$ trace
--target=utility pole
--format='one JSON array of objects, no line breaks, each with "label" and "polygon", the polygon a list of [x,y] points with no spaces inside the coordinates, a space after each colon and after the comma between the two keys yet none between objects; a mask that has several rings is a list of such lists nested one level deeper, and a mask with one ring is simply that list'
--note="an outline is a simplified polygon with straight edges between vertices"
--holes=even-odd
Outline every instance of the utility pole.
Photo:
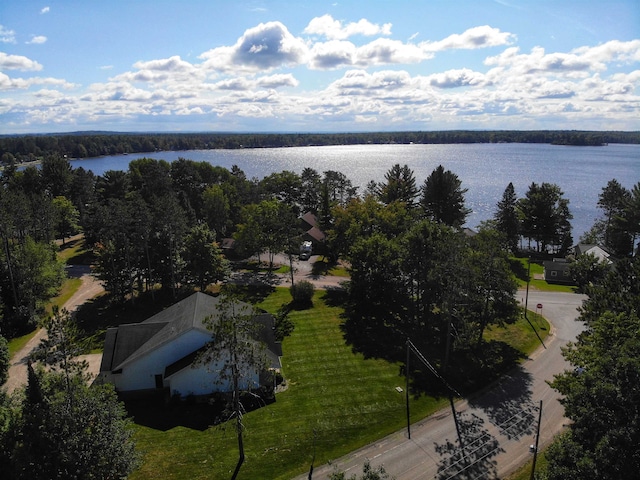
[{"label": "utility pole", "polygon": [[410,422],[409,397],[409,371],[410,349],[410,341],[408,337],[407,339],[406,345],[407,347],[406,361],[405,368],[405,372],[406,382],[405,387],[406,407],[407,425],[408,439],[411,439]]},{"label": "utility pole", "polygon": [[535,469],[539,444],[540,428],[542,412],[542,400],[540,400],[539,412],[537,428],[536,434],[536,438],[534,450],[534,455],[532,464],[532,468],[530,478],[530,480],[534,480],[535,473]]}]

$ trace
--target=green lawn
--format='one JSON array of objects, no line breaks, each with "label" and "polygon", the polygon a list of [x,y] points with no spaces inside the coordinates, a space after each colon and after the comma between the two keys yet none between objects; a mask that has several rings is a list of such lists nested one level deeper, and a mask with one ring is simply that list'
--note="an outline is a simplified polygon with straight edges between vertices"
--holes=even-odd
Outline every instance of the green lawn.
[{"label": "green lawn", "polygon": [[[543,279],[535,278],[543,275],[544,269],[542,261],[531,260],[530,269],[530,277],[529,288],[542,291],[562,292],[575,293],[576,287],[574,286],[549,283]],[[510,262],[520,288],[525,288],[527,284],[527,274],[529,267],[527,257],[512,257]]]},{"label": "green lawn", "polygon": [[22,336],[11,339],[8,344],[9,350],[10,359],[12,359],[16,352],[20,350],[27,344],[29,340],[35,336],[37,329]]},{"label": "green lawn", "polygon": [[[327,305],[324,291],[316,292],[314,309],[290,312],[296,327],[292,335],[283,342],[283,371],[289,383],[288,390],[278,394],[276,402],[244,416],[245,428],[244,440],[246,459],[238,477],[244,479],[287,479],[307,471],[311,462],[315,435],[316,465],[329,461],[404,427],[406,423],[405,396],[394,389],[398,386],[404,387],[404,379],[400,374],[400,365],[381,360],[365,359],[345,344],[340,326],[341,308]],[[237,442],[234,430],[228,423],[201,431],[179,426],[163,431],[140,425],[136,426],[136,438],[139,450],[144,453],[143,466],[130,477],[135,480],[152,478],[185,479],[230,478],[238,458]],[[446,400],[439,400],[424,395],[411,400],[412,422],[417,421],[446,405]],[[291,298],[286,288],[279,288],[259,306],[274,313],[281,304],[289,302]],[[514,328],[526,335],[527,329],[521,325]],[[529,336],[536,338],[527,324]]]},{"label": "green lawn", "polygon": [[522,316],[512,325],[507,328],[500,328],[493,326],[488,327],[484,334],[485,341],[494,340],[506,342],[521,352],[533,352],[540,344],[540,340],[544,341],[549,332],[550,325],[545,318],[536,313],[529,311],[527,315],[530,323]]}]

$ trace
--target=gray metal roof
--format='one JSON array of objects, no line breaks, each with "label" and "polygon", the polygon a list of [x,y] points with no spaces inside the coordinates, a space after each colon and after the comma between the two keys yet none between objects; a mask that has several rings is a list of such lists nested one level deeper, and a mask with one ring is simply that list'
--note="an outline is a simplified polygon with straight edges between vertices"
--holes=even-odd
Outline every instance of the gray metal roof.
[{"label": "gray metal roof", "polygon": [[[117,370],[178,337],[189,330],[196,329],[210,334],[204,323],[207,318],[214,314],[218,309],[220,298],[197,292],[140,323],[130,324],[125,324],[107,330],[101,367],[100,371],[113,371]],[[267,347],[268,354],[272,362],[282,355],[280,343],[274,341],[273,334],[273,317],[266,313],[257,315],[256,320],[263,325],[260,335]],[[241,303],[240,308],[250,305]]]}]

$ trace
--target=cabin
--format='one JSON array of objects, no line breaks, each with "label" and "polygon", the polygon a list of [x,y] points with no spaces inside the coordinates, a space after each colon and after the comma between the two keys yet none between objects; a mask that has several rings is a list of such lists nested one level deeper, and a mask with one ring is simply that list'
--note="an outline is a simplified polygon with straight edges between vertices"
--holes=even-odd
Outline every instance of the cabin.
[{"label": "cabin", "polygon": [[570,274],[570,264],[565,258],[555,258],[551,261],[543,261],[543,270],[544,280],[550,283],[558,283],[572,285],[574,282]]},{"label": "cabin", "polygon": [[[126,395],[163,392],[179,397],[207,395],[216,392],[231,391],[230,380],[223,380],[220,375],[221,362],[205,364],[199,361],[199,354],[210,341],[216,341],[205,325],[207,318],[215,320],[220,311],[220,298],[197,292],[140,323],[124,324],[107,330],[98,381],[112,383],[118,392]],[[258,313],[254,319],[260,324],[259,338],[253,340],[265,343],[269,369],[280,371],[281,344],[274,339],[274,318],[268,313]],[[248,374],[241,388],[260,387],[262,371],[257,370]],[[249,307],[246,303],[238,308]]]}]

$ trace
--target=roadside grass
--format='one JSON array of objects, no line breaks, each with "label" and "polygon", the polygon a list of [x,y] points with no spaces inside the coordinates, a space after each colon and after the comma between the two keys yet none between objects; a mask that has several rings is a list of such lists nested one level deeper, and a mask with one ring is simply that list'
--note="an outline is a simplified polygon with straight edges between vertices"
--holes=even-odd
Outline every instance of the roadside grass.
[{"label": "roadside grass", "polygon": [[[533,352],[549,334],[550,325],[544,317],[532,311],[528,311],[527,316],[531,323],[528,322],[522,314],[515,323],[506,328],[502,328],[495,326],[489,326],[484,333],[484,338],[487,342],[493,340],[507,343],[519,351],[529,353]],[[525,360],[527,356],[523,356],[520,360]]]},{"label": "roadside grass", "polygon": [[78,235],[62,244],[59,245],[58,259],[69,265],[90,265],[93,261],[93,251],[86,246],[83,235]]},{"label": "roadside grass", "polygon": [[[529,480],[531,477],[531,471],[533,462],[533,458],[524,465],[507,477],[505,480]],[[541,478],[537,476],[541,474],[543,478],[546,471],[547,465],[546,455],[544,451],[540,451],[537,457],[536,464],[536,478]]]},{"label": "roadside grass", "polygon": [[[543,279],[536,279],[535,276],[541,276],[544,272],[542,261],[532,259],[530,266],[530,277],[529,288],[542,291],[576,293],[576,286],[549,283]],[[511,267],[520,288],[526,288],[527,284],[527,274],[529,267],[528,263],[529,261],[528,257],[511,257],[510,260]]]},{"label": "roadside grass", "polygon": [[33,338],[37,332],[37,329],[22,336],[11,339],[8,343],[10,360],[14,358],[12,357],[25,346],[31,338]]},{"label": "roadside grass", "polygon": [[[60,308],[68,301],[81,286],[81,279],[77,278],[67,278],[63,284],[58,294],[49,301],[45,307],[45,316],[51,316],[54,304]],[[64,245],[61,245],[58,254],[58,258],[68,264],[73,261],[86,257],[87,250],[85,249],[83,239],[76,239],[68,242]],[[39,327],[34,330],[24,335],[14,338],[9,341],[9,353],[11,358],[26,345],[31,338],[37,333]]]},{"label": "roadside grass", "polygon": [[319,256],[313,264],[312,269],[312,274],[314,275],[335,276],[347,278],[349,277],[349,273],[345,267],[342,264],[330,261],[329,257],[323,256]]},{"label": "roadside grass", "polygon": [[[315,465],[322,464],[401,429],[406,425],[405,394],[396,390],[397,385],[404,389],[404,378],[401,374],[401,365],[375,359],[366,359],[346,345],[341,328],[341,308],[333,305],[325,291],[316,291],[313,308],[306,310],[291,310],[290,317],[295,325],[294,333],[283,341],[283,372],[288,384],[287,390],[277,394],[276,402],[244,415],[244,441],[246,458],[238,477],[244,479],[266,478],[275,479],[288,479],[308,471],[315,451]],[[162,431],[138,424],[135,428],[135,436],[144,464],[130,477],[134,479],[185,479],[230,478],[238,458],[237,438],[233,427],[234,421],[205,429],[192,429],[182,424]],[[421,395],[411,398],[411,422],[416,422],[447,405],[447,399]],[[271,313],[292,300],[287,288],[277,288],[258,305]],[[526,337],[526,328],[518,326],[506,330],[521,330]],[[528,325],[530,336],[537,340]]]}]

